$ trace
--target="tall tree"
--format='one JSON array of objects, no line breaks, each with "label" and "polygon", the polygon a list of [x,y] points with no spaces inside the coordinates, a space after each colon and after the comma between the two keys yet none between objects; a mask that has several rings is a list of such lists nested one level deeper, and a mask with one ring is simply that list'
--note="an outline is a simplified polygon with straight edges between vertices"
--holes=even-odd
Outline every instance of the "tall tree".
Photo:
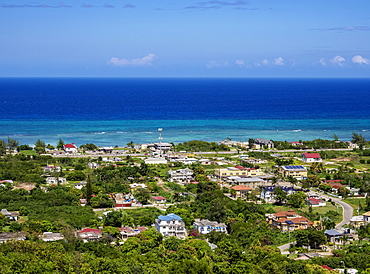
[{"label": "tall tree", "polygon": [[92,188],[91,179],[90,181],[90,177],[89,175],[87,179],[86,190],[86,196],[87,204],[90,205],[90,201],[93,193]]},{"label": "tall tree", "polygon": [[276,201],[279,203],[283,203],[285,201],[287,197],[287,193],[280,187],[276,187],[273,192],[275,196]]},{"label": "tall tree", "polygon": [[38,139],[35,143],[35,150],[39,153],[44,153],[45,151],[46,146],[45,142],[41,141],[43,140]]},{"label": "tall tree", "polygon": [[141,203],[141,204],[145,204],[149,200],[151,196],[149,192],[149,190],[143,188],[139,188],[135,193],[134,195],[135,199]]},{"label": "tall tree", "polygon": [[134,148],[135,146],[135,144],[131,141],[125,145],[129,146],[127,147]]},{"label": "tall tree", "polygon": [[0,141],[0,156],[5,155],[6,153],[6,145],[5,141],[1,140]]},{"label": "tall tree", "polygon": [[58,148],[56,149],[63,149],[65,144],[65,142],[61,139],[59,139],[59,140],[56,147]]},{"label": "tall tree", "polygon": [[12,139],[8,137],[8,144],[7,142],[8,147],[10,150],[14,150],[17,149],[17,148],[19,144],[20,143],[16,140]]},{"label": "tall tree", "polygon": [[352,134],[352,143],[358,144],[359,145],[363,145],[366,141],[365,137],[362,136],[362,134],[358,134],[354,132]]}]

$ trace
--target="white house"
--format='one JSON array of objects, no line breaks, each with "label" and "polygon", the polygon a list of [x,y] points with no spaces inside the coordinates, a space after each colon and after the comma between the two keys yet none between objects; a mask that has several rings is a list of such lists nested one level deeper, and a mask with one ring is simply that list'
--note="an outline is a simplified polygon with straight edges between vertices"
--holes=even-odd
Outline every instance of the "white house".
[{"label": "white house", "polygon": [[302,156],[302,161],[308,163],[318,162],[322,162],[322,159],[319,153],[303,153]]},{"label": "white house", "polygon": [[260,148],[263,147],[267,147],[269,149],[274,148],[274,143],[271,141],[266,139],[260,138],[256,138],[254,141],[254,145],[258,145]]},{"label": "white house", "polygon": [[11,221],[17,221],[18,219],[18,214],[19,216],[18,212],[10,212],[6,209],[2,209],[1,211],[1,215],[2,214]]},{"label": "white house", "polygon": [[96,169],[100,167],[100,165],[98,163],[94,162],[89,162],[88,165],[89,168],[92,169]]},{"label": "white house", "polygon": [[74,188],[79,189],[81,189],[87,185],[87,182],[86,181],[82,181],[78,183],[76,183],[74,184]]},{"label": "white house", "polygon": [[43,232],[43,233],[40,237],[41,240],[44,241],[48,242],[52,241],[63,240],[64,238],[64,236],[60,233],[47,232]]},{"label": "white house", "polygon": [[194,221],[194,229],[197,229],[200,233],[205,234],[207,234],[211,232],[211,231],[222,232],[227,234],[227,228],[225,224],[223,223],[219,223],[215,221],[203,220],[198,220],[200,219]]},{"label": "white house", "polygon": [[199,161],[201,165],[211,165],[212,163],[213,162],[209,159],[203,158],[205,159],[200,159]]},{"label": "white house", "polygon": [[55,178],[57,177],[47,177],[46,179],[46,183],[50,185],[57,184],[58,184],[58,180],[59,182],[59,184],[65,184],[67,183],[66,178],[61,177]]},{"label": "white house", "polygon": [[172,182],[191,182],[189,181],[193,179],[193,172],[191,169],[187,168],[183,169],[173,170],[169,170],[168,172],[169,176],[170,176],[169,181]]},{"label": "white house", "polygon": [[59,166],[49,165],[45,167],[42,167],[42,168],[45,173],[48,172],[59,172],[61,171],[61,167]]},{"label": "white house", "polygon": [[78,151],[78,149],[76,145],[74,144],[76,143],[72,143],[70,144],[66,144],[62,147],[64,147],[64,151],[67,153],[77,153]]},{"label": "white house", "polygon": [[165,197],[159,196],[152,196],[151,199],[153,202],[153,203],[158,204],[164,204],[168,201],[167,200]]},{"label": "white house", "polygon": [[154,143],[154,148],[157,150],[162,152],[166,152],[170,150],[172,145],[173,144],[167,143]]},{"label": "white house", "polygon": [[266,186],[268,187],[263,187],[260,196],[260,198],[265,200],[267,202],[274,202],[275,200],[275,196],[274,191],[276,188],[280,188],[288,195],[295,193],[295,189],[293,187],[279,186]]},{"label": "white house", "polygon": [[155,226],[156,230],[166,237],[170,236],[174,236],[178,238],[185,239],[187,234],[186,231],[184,221],[183,223],[182,218],[175,214],[171,213],[165,216],[161,215],[155,221]]},{"label": "white house", "polygon": [[314,198],[310,198],[305,201],[305,202],[308,206],[317,207],[322,206],[326,206],[326,201],[324,200]]},{"label": "white house", "polygon": [[154,158],[148,158],[144,160],[145,164],[152,164],[150,165],[157,164],[167,164],[168,162],[165,158],[157,157],[158,158],[152,157]]},{"label": "white house", "polygon": [[194,163],[198,162],[198,160],[194,158],[178,158],[180,159],[176,159],[175,162],[179,162],[185,165],[190,165]]},{"label": "white house", "polygon": [[85,242],[87,242],[89,240],[97,240],[101,238],[102,238],[102,230],[89,228],[85,228],[82,230],[77,232],[77,235]]}]

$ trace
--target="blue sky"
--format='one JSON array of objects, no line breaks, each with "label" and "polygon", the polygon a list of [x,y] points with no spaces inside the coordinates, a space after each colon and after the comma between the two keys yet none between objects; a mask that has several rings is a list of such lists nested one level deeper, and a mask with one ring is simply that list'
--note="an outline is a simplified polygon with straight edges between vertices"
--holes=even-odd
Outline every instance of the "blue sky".
[{"label": "blue sky", "polygon": [[212,0],[139,1],[121,0],[68,0],[64,1],[42,0],[29,1],[23,0],[0,0],[0,77],[16,76],[39,77],[206,77],[370,77],[370,0],[344,1],[302,0]]}]

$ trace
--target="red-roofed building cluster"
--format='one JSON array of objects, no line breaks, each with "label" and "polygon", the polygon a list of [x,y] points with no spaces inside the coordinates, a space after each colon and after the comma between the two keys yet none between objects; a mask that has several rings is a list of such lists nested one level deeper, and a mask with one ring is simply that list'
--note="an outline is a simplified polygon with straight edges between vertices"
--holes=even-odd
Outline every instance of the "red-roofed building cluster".
[{"label": "red-roofed building cluster", "polygon": [[274,214],[266,214],[267,220],[270,224],[271,226],[279,228],[282,232],[284,232],[305,229],[310,228],[313,224],[314,223],[305,217],[298,215],[294,210],[290,210],[288,211],[281,211]]}]

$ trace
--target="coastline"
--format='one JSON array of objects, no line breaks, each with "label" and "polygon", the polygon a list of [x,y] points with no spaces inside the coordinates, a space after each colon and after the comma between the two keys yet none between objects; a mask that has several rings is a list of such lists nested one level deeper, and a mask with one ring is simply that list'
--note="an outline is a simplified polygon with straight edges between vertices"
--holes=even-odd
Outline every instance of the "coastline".
[{"label": "coastline", "polygon": [[343,141],[350,140],[353,132],[363,135],[366,139],[370,139],[370,119],[298,119],[286,120],[272,119],[238,120],[233,119],[203,120],[107,120],[103,121],[85,120],[0,120],[0,139],[12,138],[18,140],[22,144],[33,145],[38,138],[46,143],[55,144],[60,138],[68,142],[73,142],[79,145],[87,143],[93,143],[100,146],[121,146],[131,141],[135,143],[152,143],[158,141],[158,128],[163,128],[163,141],[176,143],[194,140],[212,141],[217,142],[229,138],[239,141],[246,141],[250,138],[262,138],[283,141],[314,140],[319,138],[332,140],[335,133]]}]

